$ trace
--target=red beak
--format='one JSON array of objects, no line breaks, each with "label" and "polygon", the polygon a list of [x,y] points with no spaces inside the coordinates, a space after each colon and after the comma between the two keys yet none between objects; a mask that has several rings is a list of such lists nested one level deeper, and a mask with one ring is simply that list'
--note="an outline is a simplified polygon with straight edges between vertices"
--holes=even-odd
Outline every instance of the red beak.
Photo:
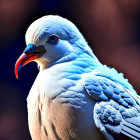
[{"label": "red beak", "polygon": [[15,67],[15,75],[18,80],[18,72],[20,69],[20,68],[24,66],[28,63],[32,61],[37,59],[39,54],[40,53],[22,53],[22,54],[18,59],[16,62]]}]

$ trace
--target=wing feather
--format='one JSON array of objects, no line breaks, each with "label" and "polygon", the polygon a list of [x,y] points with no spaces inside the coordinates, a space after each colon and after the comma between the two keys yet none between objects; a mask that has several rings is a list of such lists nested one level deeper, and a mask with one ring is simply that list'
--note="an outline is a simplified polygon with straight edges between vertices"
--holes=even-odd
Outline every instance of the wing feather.
[{"label": "wing feather", "polygon": [[132,139],[136,140],[140,140],[140,97],[137,95],[132,93],[121,85],[115,82],[104,77],[98,76],[91,76],[93,77],[88,77],[85,82],[85,88],[90,97],[99,101],[95,104],[94,111],[94,120],[96,125],[100,130],[102,132],[107,135],[110,134],[115,137],[117,134],[117,137],[122,134]]}]

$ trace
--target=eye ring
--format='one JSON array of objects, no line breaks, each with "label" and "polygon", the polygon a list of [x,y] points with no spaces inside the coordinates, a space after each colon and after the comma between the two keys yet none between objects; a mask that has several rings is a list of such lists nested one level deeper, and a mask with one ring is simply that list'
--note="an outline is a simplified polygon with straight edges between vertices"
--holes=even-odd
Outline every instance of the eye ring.
[{"label": "eye ring", "polygon": [[57,43],[59,39],[59,37],[57,35],[53,34],[48,38],[48,39],[47,43],[52,44],[57,44]]}]

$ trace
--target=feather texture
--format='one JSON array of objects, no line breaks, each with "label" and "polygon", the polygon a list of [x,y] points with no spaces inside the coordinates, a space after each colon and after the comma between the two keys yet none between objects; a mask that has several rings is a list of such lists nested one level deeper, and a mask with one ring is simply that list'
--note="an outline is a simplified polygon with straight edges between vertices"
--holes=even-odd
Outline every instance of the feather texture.
[{"label": "feather texture", "polygon": [[[122,140],[127,139],[140,140],[140,98],[127,79],[125,79],[123,74],[117,72],[114,68],[110,68],[105,65],[101,64],[92,51],[80,31],[73,23],[66,19],[59,16],[48,15],[38,19],[30,25],[26,33],[26,43],[28,47],[31,43],[30,49],[31,57],[36,54],[37,58],[33,60],[37,62],[40,71],[31,89],[27,99],[28,105],[28,116],[30,133],[33,140],[96,140],[103,139],[113,140],[117,139]],[[53,43],[49,43],[48,41],[52,35],[57,37],[57,42]],[[43,52],[34,52],[34,50],[39,50],[41,45],[43,49]]]}]

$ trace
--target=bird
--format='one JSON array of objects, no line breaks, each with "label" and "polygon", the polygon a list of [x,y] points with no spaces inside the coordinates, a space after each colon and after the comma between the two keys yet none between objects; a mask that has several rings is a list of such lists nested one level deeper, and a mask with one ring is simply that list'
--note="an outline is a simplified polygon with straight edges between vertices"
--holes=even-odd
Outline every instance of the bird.
[{"label": "bird", "polygon": [[38,65],[39,72],[27,98],[28,119],[29,129],[32,139],[33,140],[105,140],[123,140],[127,139],[134,140],[140,140],[140,97],[122,73],[120,73],[115,69],[102,64],[95,55],[82,34],[76,26],[76,25],[67,19],[58,15],[46,15],[34,21],[29,27],[25,35],[26,45],[27,45],[23,52],[16,62],[15,67],[15,74],[18,79],[18,71],[28,63],[33,61],[37,63]]}]

